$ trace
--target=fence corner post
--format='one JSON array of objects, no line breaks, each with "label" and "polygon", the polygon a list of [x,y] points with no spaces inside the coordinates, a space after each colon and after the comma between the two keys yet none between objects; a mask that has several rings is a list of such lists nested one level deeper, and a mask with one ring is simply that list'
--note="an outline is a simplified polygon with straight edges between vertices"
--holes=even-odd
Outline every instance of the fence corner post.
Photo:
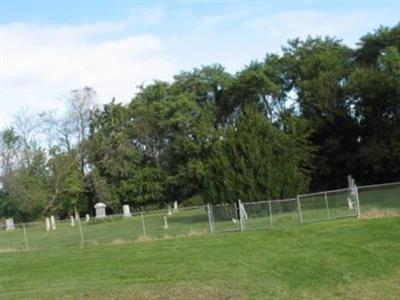
[{"label": "fence corner post", "polygon": [[361,213],[359,200],[359,196],[357,184],[356,186],[354,183],[353,187],[355,196],[356,205],[357,209],[357,217],[359,218],[361,217]]},{"label": "fence corner post", "polygon": [[145,212],[141,211],[141,220],[143,233],[143,237],[146,238],[146,230],[145,226],[144,213]]},{"label": "fence corner post", "polygon": [[84,246],[85,241],[84,240],[83,229],[82,231],[81,221],[79,217],[77,221],[78,223],[79,228],[81,243],[81,248],[85,247]]},{"label": "fence corner post", "polygon": [[300,196],[298,194],[296,198],[297,200],[297,206],[298,210],[299,218],[300,223],[303,224],[303,218],[302,213],[300,200]]},{"label": "fence corner post", "polygon": [[273,227],[273,222],[272,211],[272,207],[270,199],[268,202],[269,211],[269,215],[270,227]]},{"label": "fence corner post", "polygon": [[246,215],[244,205],[240,199],[238,200],[239,212],[239,221],[240,231],[243,232],[246,228]]},{"label": "fence corner post", "polygon": [[30,250],[29,245],[27,234],[26,230],[25,223],[22,224],[24,237],[26,249],[28,251]]},{"label": "fence corner post", "polygon": [[213,221],[212,208],[210,204],[207,204],[207,211],[209,223],[209,228],[210,234],[214,234],[214,228]]}]

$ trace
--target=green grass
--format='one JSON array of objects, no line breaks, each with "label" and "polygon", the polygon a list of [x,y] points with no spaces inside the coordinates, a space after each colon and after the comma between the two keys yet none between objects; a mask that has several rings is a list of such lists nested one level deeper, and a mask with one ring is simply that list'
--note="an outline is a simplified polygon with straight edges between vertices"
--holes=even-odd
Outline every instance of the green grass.
[{"label": "green grass", "polygon": [[[84,245],[116,244],[129,243],[147,240],[156,240],[198,235],[204,235],[209,233],[209,222],[207,212],[204,207],[192,209],[183,209],[167,217],[168,229],[164,228],[164,217],[168,214],[164,212],[152,212],[144,214],[145,231],[143,228],[142,219],[139,214],[128,218],[120,216],[97,220],[93,219],[88,223],[84,221],[81,222]],[[27,224],[25,230],[30,250],[66,247],[81,247],[80,233],[78,223],[72,228],[69,221],[57,222],[57,229],[53,231],[46,231],[44,221],[32,224]],[[227,231],[239,231],[239,222],[233,222],[231,218],[237,218],[233,204],[213,207],[215,232],[219,233]],[[272,215],[272,227],[299,225],[299,220],[296,203],[292,201],[289,206],[283,206],[278,203],[272,203],[273,217]],[[6,252],[26,249],[23,227],[19,226],[15,230],[7,231],[0,231],[0,252]],[[247,230],[271,227],[271,219],[268,211],[259,206],[267,203],[257,204],[248,207]]]},{"label": "green grass", "polygon": [[[145,212],[144,216],[145,230],[143,230],[142,219],[140,215],[135,215],[130,218],[115,217],[104,220],[93,220],[88,223],[83,221],[82,228],[85,246],[89,245],[130,243],[138,241],[149,240],[169,239],[178,237],[209,234],[209,226],[207,207],[185,208],[169,216],[166,211]],[[246,230],[273,227],[300,226],[297,199],[282,201],[244,203],[248,218],[246,222]],[[356,214],[354,209],[350,210],[347,202],[348,190],[338,190],[333,192],[304,195],[300,197],[302,216],[304,222],[309,222],[346,217]],[[63,222],[57,221],[57,231],[46,232],[44,220],[40,222],[26,225],[26,233],[29,245],[32,250],[66,247],[81,247],[79,226],[71,227],[69,221]],[[392,216],[400,214],[400,183],[375,187],[359,188],[359,196],[362,214],[366,216],[387,215]],[[239,222],[233,222],[237,217],[237,211],[234,204],[212,205],[212,213],[214,217],[214,228],[217,233],[229,231],[240,231]],[[26,244],[22,227],[18,226],[17,230],[11,231],[0,230],[0,252],[22,250],[26,248]],[[167,215],[168,229],[164,229],[164,219]]]},{"label": "green grass", "polygon": [[276,228],[238,233],[230,233],[117,245],[106,245],[88,246],[82,249],[75,247],[64,247],[26,252],[0,253],[0,299],[7,299],[344,299],[397,299],[400,292],[400,217],[370,219],[349,219],[283,228]]},{"label": "green grass", "polygon": [[359,194],[361,210],[361,213],[367,215],[370,213],[374,214],[380,211],[385,212],[400,213],[400,184],[394,184],[385,186],[368,188],[359,188]]}]

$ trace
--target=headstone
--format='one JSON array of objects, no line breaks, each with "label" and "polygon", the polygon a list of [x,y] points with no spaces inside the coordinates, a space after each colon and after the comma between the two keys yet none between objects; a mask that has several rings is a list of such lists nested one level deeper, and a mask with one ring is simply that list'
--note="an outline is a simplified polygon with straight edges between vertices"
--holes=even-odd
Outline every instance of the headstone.
[{"label": "headstone", "polygon": [[51,228],[52,230],[56,230],[56,223],[54,215],[51,215],[50,218]]},{"label": "headstone", "polygon": [[79,221],[80,220],[80,216],[77,210],[75,212],[75,221]]},{"label": "headstone", "polygon": [[73,216],[70,217],[71,223],[71,227],[75,226],[75,220]]},{"label": "headstone", "polygon": [[168,216],[171,216],[172,214],[172,210],[170,205],[168,205]]},{"label": "headstone", "polygon": [[353,179],[351,175],[348,175],[347,178],[348,182],[348,186],[350,189],[353,183]]},{"label": "headstone", "polygon": [[242,202],[241,201],[239,206],[243,216],[245,220],[248,220],[248,216],[244,206]]},{"label": "headstone", "polygon": [[348,206],[349,210],[353,210],[354,209],[354,205],[353,200],[349,197],[347,198],[348,204]]},{"label": "headstone", "polygon": [[164,229],[168,229],[168,225],[167,218],[168,217],[164,216]]},{"label": "headstone", "polygon": [[125,204],[127,205],[123,205],[123,216],[125,217],[129,217],[133,215],[131,214],[129,205]]},{"label": "headstone", "polygon": [[347,180],[348,178],[348,184],[350,191],[350,195],[351,196],[347,197],[348,206],[349,210],[353,210],[354,208],[354,202],[356,195],[356,187],[354,177],[353,179],[351,175],[348,175]]},{"label": "headstone", "polygon": [[14,222],[13,218],[9,218],[7,219],[6,220],[6,230],[14,230],[15,228]]},{"label": "headstone", "polygon": [[176,201],[174,201],[174,210],[177,211],[178,211],[178,202]]},{"label": "headstone", "polygon": [[96,218],[105,218],[106,216],[106,205],[103,203],[100,202],[98,203],[94,206],[96,213]]},{"label": "headstone", "polygon": [[46,217],[45,220],[46,227],[46,231],[50,231],[51,229],[50,218],[48,217]]},{"label": "headstone", "polygon": [[89,222],[90,220],[90,215],[88,214],[86,214],[86,222]]}]

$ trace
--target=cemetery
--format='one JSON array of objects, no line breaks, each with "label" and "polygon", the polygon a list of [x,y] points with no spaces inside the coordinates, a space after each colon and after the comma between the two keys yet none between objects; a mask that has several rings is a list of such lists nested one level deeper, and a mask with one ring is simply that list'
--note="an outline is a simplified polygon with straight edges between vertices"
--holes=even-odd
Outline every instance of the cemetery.
[{"label": "cemetery", "polygon": [[218,234],[226,232],[240,232],[260,229],[285,228],[296,227],[312,222],[330,221],[345,218],[353,218],[368,216],[372,213],[376,215],[400,215],[400,183],[356,187],[352,182],[349,188],[302,195],[293,199],[250,202],[242,202],[191,207],[179,207],[177,201],[165,209],[145,211],[132,212],[129,205],[124,204],[121,209],[122,213],[115,215],[107,215],[106,210],[107,206],[103,203],[95,203],[93,217],[86,213],[71,216],[66,220],[57,220],[53,214],[43,220],[31,223],[15,223],[13,218],[8,218],[0,227],[0,253],[26,250],[33,251],[40,251],[61,248],[78,248],[105,245],[128,244],[166,239]]},{"label": "cemetery", "polygon": [[0,300],[248,300],[342,300],[400,300],[400,1],[273,0],[192,0],[104,0],[100,1],[0,0]]},{"label": "cemetery", "polygon": [[[343,219],[330,222],[314,223],[291,227],[275,227],[269,230],[246,231],[242,233],[194,236],[182,239],[170,239],[130,244],[101,244],[84,248],[72,247],[46,248],[39,251],[0,252],[0,295],[6,299],[62,299],[66,294],[73,298],[86,297],[92,299],[111,299],[117,294],[123,299],[163,298],[176,299],[217,299],[234,298],[239,295],[253,298],[274,297],[285,289],[285,294],[288,298],[309,299],[317,296],[326,299],[332,298],[332,289],[342,297],[351,299],[352,295],[362,292],[366,299],[384,299],[389,291],[399,294],[398,271],[392,261],[399,259],[400,227],[397,216],[371,219]],[[62,237],[71,229],[70,222],[57,223],[57,230],[50,233],[63,233],[57,236],[59,244],[68,245],[68,241]],[[94,226],[110,225],[101,228],[101,237],[106,238],[112,236],[114,222]],[[379,249],[380,264],[371,263],[377,258],[371,249]],[[384,246],[379,246],[378,241],[384,241]],[[343,279],[349,277],[350,281]]]}]

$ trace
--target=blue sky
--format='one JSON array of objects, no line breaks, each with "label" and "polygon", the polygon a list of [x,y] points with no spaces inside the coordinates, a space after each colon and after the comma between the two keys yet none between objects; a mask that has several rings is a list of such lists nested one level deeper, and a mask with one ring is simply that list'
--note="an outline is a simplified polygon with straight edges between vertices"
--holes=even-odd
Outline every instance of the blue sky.
[{"label": "blue sky", "polygon": [[213,63],[220,63],[233,73],[255,59],[262,60],[267,52],[278,52],[289,38],[323,35],[335,36],[354,47],[359,37],[381,25],[392,26],[400,21],[400,2],[394,1],[195,1],[20,1],[3,0],[1,16],[1,68],[2,80],[0,126],[5,126],[19,110],[26,109],[36,112],[51,109],[62,109],[62,98],[72,89],[88,85],[92,86],[98,91],[98,102],[105,103],[116,97],[118,101],[126,102],[132,98],[139,84],[148,83],[155,79],[170,80],[178,71]]}]

